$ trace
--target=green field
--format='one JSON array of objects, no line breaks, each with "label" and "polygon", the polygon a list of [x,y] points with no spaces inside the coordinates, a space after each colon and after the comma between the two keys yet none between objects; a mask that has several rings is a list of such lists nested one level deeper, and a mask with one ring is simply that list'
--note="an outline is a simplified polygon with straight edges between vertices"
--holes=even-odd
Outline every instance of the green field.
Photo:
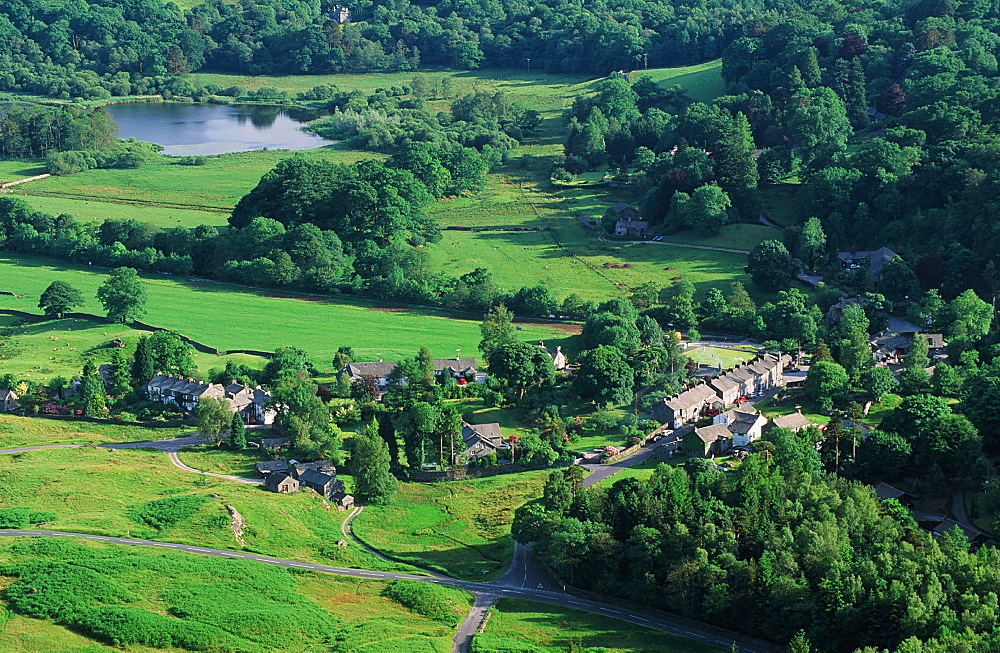
[{"label": "green field", "polygon": [[722,649],[640,626],[572,609],[555,607],[525,600],[504,598],[497,603],[483,633],[475,638],[472,649],[474,653],[502,650],[530,651],[534,653],[561,653],[568,650],[599,650],[606,653],[712,653]]},{"label": "green field", "polygon": [[722,66],[721,58],[704,63],[685,67],[652,69],[648,71],[636,71],[633,76],[649,75],[651,79],[664,86],[670,87],[676,84],[687,90],[690,97],[696,101],[707,102],[726,94],[726,88],[721,74]]},{"label": "green field", "polygon": [[[79,376],[85,360],[92,359],[99,365],[110,361],[113,349],[109,344],[112,339],[121,339],[131,354],[139,337],[150,333],[121,325],[100,321],[76,319],[48,320],[29,322],[19,318],[0,314],[0,333],[5,334],[0,342],[0,374],[13,374],[28,380],[38,381],[60,376],[67,378]],[[212,369],[222,369],[229,358],[256,368],[263,368],[264,358],[242,354],[219,356],[196,352],[191,353],[200,373],[207,375]]]},{"label": "green field", "polygon": [[71,215],[80,222],[95,221],[102,221],[106,219],[131,219],[153,224],[161,228],[180,227],[192,228],[205,224],[223,228],[227,226],[228,211],[195,210],[113,202],[102,202],[95,199],[77,199],[60,196],[40,195],[32,195],[28,193],[28,185],[19,186],[15,194],[35,209],[52,215],[65,214]]},{"label": "green field", "polygon": [[479,479],[426,484],[402,483],[394,504],[387,506],[369,506],[353,523],[353,531],[370,546],[396,559],[463,579],[474,580],[491,580],[507,569],[513,550],[513,542],[509,536],[509,527],[516,509],[525,502],[539,496],[547,470]]},{"label": "green field", "polygon": [[[294,154],[286,150],[262,150],[206,157],[206,164],[201,166],[178,165],[172,157],[155,157],[140,169],[97,169],[62,177],[52,177],[18,186],[18,193],[67,200],[94,201],[130,204],[139,208],[184,209],[190,211],[209,211],[211,224],[225,224],[226,214],[217,212],[229,210],[256,185],[260,177],[280,161]],[[376,155],[334,145],[301,151],[302,156],[339,162],[349,162]],[[150,213],[148,220],[164,227],[179,226],[175,215],[168,211]],[[22,170],[34,163],[30,162],[7,161],[7,165],[13,169],[19,165]]]},{"label": "green field", "polygon": [[[341,638],[348,650],[397,650],[444,653],[451,651],[452,628],[419,615],[383,596],[385,582],[297,572],[243,560],[211,558],[183,553],[59,538],[6,538],[0,544],[0,559],[10,572],[31,579],[31,564],[51,564],[68,577],[85,572],[91,587],[112,588],[118,594],[111,599],[81,586],[71,599],[86,608],[105,605],[162,615],[163,624],[186,623],[201,624],[229,640],[232,651],[328,651],[331,637]],[[34,596],[45,605],[48,593],[52,593],[56,620],[34,618],[15,613],[0,629],[0,650],[25,652],[72,651],[82,653],[121,651],[124,647],[107,646],[57,623],[69,606],[57,604],[60,588],[49,586]],[[174,647],[153,647],[136,644],[126,647],[132,653],[184,651]],[[0,576],[4,588],[14,583],[32,581]],[[457,614],[468,609],[464,600],[453,603]],[[17,607],[18,603],[8,598],[0,602],[0,607]]]},{"label": "green field", "polygon": [[[316,492],[304,491],[290,495],[280,495],[252,486],[183,471],[173,466],[164,452],[154,451],[81,448],[44,450],[0,456],[0,504],[56,513],[57,518],[48,525],[59,530],[158,540],[236,550],[242,548],[231,529],[230,518],[224,506],[233,506],[245,520],[245,550],[286,558],[366,568],[404,567],[375,559],[355,544],[336,546],[343,537],[339,525],[347,513],[325,505]],[[137,519],[136,513],[151,501],[195,496],[203,501],[194,515],[158,530]]]},{"label": "green field", "polygon": [[[292,345],[305,348],[320,369],[329,370],[332,357],[339,346],[348,345],[354,348],[358,360],[412,356],[421,345],[427,345],[439,358],[451,358],[458,349],[463,357],[476,357],[480,335],[478,319],[457,319],[447,312],[430,309],[385,307],[374,302],[335,299],[261,291],[257,292],[223,284],[182,282],[168,277],[146,276],[150,310],[143,321],[177,331],[200,342],[221,349],[250,349],[272,351],[278,347]],[[37,299],[49,283],[57,279],[65,280],[81,290],[89,300],[82,310],[99,314],[103,312],[94,295],[106,272],[37,258],[0,256],[0,290],[14,291],[23,298],[0,297],[0,307],[36,312]],[[541,325],[523,324],[520,334],[524,340],[561,343],[559,330]],[[198,352],[195,360],[201,369],[224,366],[224,359]]]},{"label": "green field", "polygon": [[748,351],[717,347],[700,346],[686,348],[684,354],[700,365],[720,368],[726,370],[737,366],[751,359],[756,355],[756,351]]},{"label": "green field", "polygon": [[129,442],[166,439],[190,434],[190,428],[167,428],[149,429],[136,426],[125,426],[77,421],[15,416],[7,414],[0,414],[0,449],[20,447],[59,444],[96,444],[114,442]]},{"label": "green field", "polygon": [[12,181],[46,173],[47,169],[42,160],[4,160],[0,159],[0,183]]}]

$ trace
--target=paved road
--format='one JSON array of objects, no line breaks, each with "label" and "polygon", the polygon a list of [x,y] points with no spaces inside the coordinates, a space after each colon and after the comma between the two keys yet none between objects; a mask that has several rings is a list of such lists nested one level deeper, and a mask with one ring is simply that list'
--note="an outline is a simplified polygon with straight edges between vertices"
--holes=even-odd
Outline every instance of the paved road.
[{"label": "paved road", "polygon": [[[732,639],[677,623],[665,618],[646,614],[612,604],[580,598],[557,591],[499,586],[491,583],[479,583],[448,578],[346,568],[277,558],[250,553],[163,542],[46,530],[22,530],[2,529],[0,537],[40,536],[75,537],[121,545],[144,546],[176,550],[194,554],[248,560],[288,568],[296,568],[331,574],[376,580],[410,580],[434,583],[460,588],[476,594],[527,599],[551,605],[594,613],[717,646],[727,650],[733,643]],[[738,641],[738,652],[743,653],[771,653],[766,649],[753,644]]]},{"label": "paved road", "polygon": [[488,610],[498,598],[498,594],[491,592],[473,592],[474,602],[472,608],[459,627],[454,637],[453,653],[469,653],[472,639],[482,625]]},{"label": "paved road", "polygon": [[263,485],[264,481],[260,479],[250,479],[236,476],[207,472],[195,469],[185,464],[180,460],[176,451],[169,450],[168,456],[172,464],[176,467],[185,471],[250,485]]},{"label": "paved road", "polygon": [[665,434],[659,442],[648,443],[631,455],[608,464],[584,464],[580,465],[591,472],[582,482],[583,488],[588,488],[616,474],[622,470],[642,462],[660,451],[665,452],[661,448],[674,443],[675,437],[670,434]]},{"label": "paved road", "polygon": [[194,435],[176,438],[154,441],[133,442],[119,443],[110,443],[98,445],[103,448],[118,449],[130,449],[153,448],[167,453],[180,451],[184,447],[208,443],[207,439],[200,435]]}]

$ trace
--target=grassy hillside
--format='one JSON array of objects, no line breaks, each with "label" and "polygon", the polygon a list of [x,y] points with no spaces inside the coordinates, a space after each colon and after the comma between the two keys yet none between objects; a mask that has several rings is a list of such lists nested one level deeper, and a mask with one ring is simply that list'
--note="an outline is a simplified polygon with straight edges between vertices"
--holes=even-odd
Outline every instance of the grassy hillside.
[{"label": "grassy hillside", "polygon": [[189,434],[191,430],[184,428],[169,428],[149,429],[133,426],[125,426],[77,421],[47,419],[0,414],[0,449],[20,447],[59,444],[81,444],[140,441],[172,438]]},{"label": "grassy hillside", "polygon": [[399,560],[468,580],[489,580],[507,569],[513,550],[513,542],[509,537],[509,527],[517,507],[541,495],[541,489],[548,470],[464,481],[443,482],[428,484],[402,483],[395,503],[389,506],[369,506],[353,523],[354,532],[371,546]]},{"label": "grassy hillside", "polygon": [[587,650],[596,649],[608,653],[712,653],[721,649],[639,626],[576,610],[559,608],[525,600],[504,598],[497,603],[483,633],[475,636],[472,648],[473,653],[502,650],[527,651],[534,653],[554,653],[570,650]]},{"label": "grassy hillside", "polygon": [[[294,571],[242,560],[211,558],[175,552],[56,538],[25,538],[0,542],[0,559],[4,566],[3,587],[14,586],[1,605],[16,612],[0,629],[0,650],[37,652],[58,650],[94,653],[116,650],[79,625],[70,630],[64,624],[72,607],[78,609],[84,623],[102,622],[94,616],[109,610],[147,621],[132,621],[132,634],[153,633],[147,622],[157,625],[156,632],[177,634],[189,628],[203,637],[226,644],[220,650],[250,653],[268,651],[327,651],[331,640],[341,639],[349,650],[401,650],[431,653],[446,653],[451,650],[451,630],[447,625],[421,616],[382,596],[387,583]],[[38,582],[32,565],[47,564],[52,574],[67,583],[82,577],[88,580],[67,597],[59,583],[45,584],[26,601],[16,598],[21,585]],[[133,653],[184,651],[180,648],[130,644],[126,649]],[[466,601],[453,602],[457,620],[469,609]],[[43,608],[52,619],[34,617]],[[185,649],[193,649],[191,635],[187,636]]]},{"label": "grassy hillside", "polygon": [[[359,359],[382,357],[388,359],[414,355],[419,346],[425,344],[440,358],[454,357],[458,349],[463,357],[478,357],[479,318],[457,319],[450,313],[429,309],[386,307],[372,302],[285,295],[276,292],[254,291],[223,284],[184,282],[160,276],[147,276],[145,280],[149,296],[149,311],[143,321],[175,330],[218,349],[256,349],[272,351],[279,346],[294,345],[304,348],[320,368],[329,368],[332,357],[340,345],[351,345]],[[52,280],[62,279],[80,289],[88,299],[82,310],[101,314],[102,310],[94,295],[107,272],[37,258],[0,256],[0,290],[12,291],[23,298],[0,297],[0,307],[36,312],[37,298]],[[545,340],[559,344],[560,331],[547,326],[524,324],[520,335],[527,341]],[[202,353],[195,358],[202,370],[225,363],[221,359]]]},{"label": "grassy hillside", "polygon": [[[87,533],[158,540],[236,550],[243,549],[234,535],[225,505],[234,507],[245,520],[245,550],[276,556],[355,567],[385,568],[385,564],[355,545],[337,546],[336,542],[343,538],[339,526],[346,513],[326,505],[314,491],[279,496],[256,486],[189,473],[172,466],[166,454],[156,451],[79,448],[44,450],[0,456],[1,502],[6,507],[22,507],[54,513],[57,518],[48,520],[50,528]],[[173,504],[193,503],[193,513],[152,527],[142,514],[163,515]],[[157,437],[156,431],[149,431],[147,437]]]}]

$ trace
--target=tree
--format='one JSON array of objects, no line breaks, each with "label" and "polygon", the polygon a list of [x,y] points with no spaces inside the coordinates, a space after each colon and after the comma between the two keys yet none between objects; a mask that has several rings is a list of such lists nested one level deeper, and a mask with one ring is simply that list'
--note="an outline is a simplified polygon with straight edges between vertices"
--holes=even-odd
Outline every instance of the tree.
[{"label": "tree", "polygon": [[632,391],[634,376],[632,368],[624,356],[617,348],[602,345],[585,352],[580,358],[580,368],[574,380],[574,385],[581,396],[592,398],[599,404],[610,403],[619,405],[627,403],[633,399]]},{"label": "tree", "polygon": [[111,322],[123,323],[139,319],[146,313],[147,294],[145,287],[134,268],[122,267],[114,270],[97,291],[97,298],[104,307],[108,318]]},{"label": "tree", "polygon": [[682,218],[686,226],[690,227],[698,234],[708,236],[717,235],[728,220],[727,210],[732,204],[729,196],[726,191],[714,184],[707,184],[694,190],[689,200],[684,206]]},{"label": "tree", "polygon": [[502,304],[497,306],[494,310],[486,315],[480,327],[482,336],[479,346],[480,351],[488,358],[493,350],[517,341],[516,333],[513,323],[513,313]]},{"label": "tree", "polygon": [[112,396],[119,397],[123,396],[130,390],[131,372],[128,360],[123,348],[116,348],[112,353],[107,381],[109,391]]},{"label": "tree", "polygon": [[194,412],[199,432],[214,444],[218,444],[221,432],[230,425],[232,412],[228,400],[221,398],[203,398],[199,400]]},{"label": "tree", "polygon": [[807,375],[806,386],[806,393],[815,400],[826,398],[835,399],[841,397],[849,388],[849,378],[845,368],[836,363],[827,361],[812,364]]},{"label": "tree", "polygon": [[233,449],[242,450],[247,448],[247,440],[246,431],[241,414],[238,412],[233,412],[229,425],[230,445]]},{"label": "tree", "polygon": [[[193,359],[191,346],[185,342],[179,334],[172,331],[162,330],[156,332],[145,338],[144,347],[144,356],[148,357],[155,372],[153,373],[173,374],[181,376],[187,376],[195,373],[196,367]],[[150,377],[140,379],[139,383],[145,383]],[[230,379],[224,380],[227,384]]]},{"label": "tree", "polygon": [[891,370],[887,367],[874,367],[861,372],[861,385],[869,394],[873,401],[878,402],[887,394],[891,393],[900,385]]},{"label": "tree", "polygon": [[993,309],[990,304],[980,299],[973,289],[968,289],[953,299],[949,306],[951,313],[954,318],[950,330],[952,336],[966,337],[973,341],[981,339],[989,332],[993,319]]},{"label": "tree", "polygon": [[136,349],[133,355],[133,362],[131,368],[131,376],[133,384],[137,386],[141,386],[151,380],[157,372],[156,363],[147,345],[149,336],[140,336],[137,343]]},{"label": "tree", "polygon": [[341,346],[338,349],[333,358],[333,367],[335,371],[339,372],[345,368],[350,363],[354,362],[354,352],[352,347],[346,346]]},{"label": "tree", "polygon": [[897,302],[916,297],[919,292],[919,283],[916,275],[901,257],[897,256],[889,261],[883,266],[880,280],[878,284],[879,291],[887,298],[892,301]]},{"label": "tree", "polygon": [[392,503],[398,488],[398,483],[395,477],[391,474],[389,449],[385,441],[379,434],[379,421],[374,419],[353,438],[354,449],[351,461],[351,467],[355,482],[355,491],[362,500],[374,504],[383,504]]},{"label": "tree", "polygon": [[928,339],[919,333],[914,336],[909,350],[904,357],[903,361],[905,368],[919,368],[922,370],[930,366],[929,347]]},{"label": "tree", "polygon": [[826,252],[826,235],[823,229],[822,222],[817,217],[810,217],[800,231],[798,242],[798,254],[809,269],[814,269],[824,259]]},{"label": "tree", "polygon": [[788,288],[796,276],[798,269],[784,244],[776,240],[768,240],[760,243],[750,253],[745,271],[750,274],[755,284],[767,289],[779,289]]},{"label": "tree", "polygon": [[886,481],[899,478],[908,462],[912,452],[912,447],[906,439],[895,433],[876,429],[869,432],[868,436],[861,440],[858,446],[857,457],[857,464],[862,478],[870,482],[882,480]]},{"label": "tree", "polygon": [[490,375],[508,388],[512,398],[522,399],[528,388],[546,383],[551,383],[555,378],[555,370],[552,358],[542,347],[520,342],[513,342],[493,349],[487,359]]},{"label": "tree", "polygon": [[747,210],[751,192],[758,187],[759,176],[755,158],[755,146],[747,116],[741,112],[736,114],[735,118],[714,147],[715,167],[716,177],[721,188],[733,198],[738,209]]},{"label": "tree", "polygon": [[47,317],[63,318],[64,314],[81,305],[85,302],[83,293],[66,282],[57,280],[52,282],[41,295],[38,305]]}]

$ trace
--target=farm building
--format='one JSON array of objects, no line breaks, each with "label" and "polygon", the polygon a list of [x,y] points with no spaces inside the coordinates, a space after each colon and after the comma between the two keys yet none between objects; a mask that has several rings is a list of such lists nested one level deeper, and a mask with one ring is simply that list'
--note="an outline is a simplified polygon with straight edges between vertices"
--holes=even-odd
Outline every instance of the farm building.
[{"label": "farm building", "polygon": [[276,415],[275,411],[269,407],[270,393],[259,386],[254,387],[234,382],[227,385],[217,384],[205,384],[190,378],[159,374],[145,384],[145,391],[150,400],[174,405],[187,412],[193,411],[201,399],[208,398],[226,399],[232,411],[240,413],[245,423],[271,425]]}]

